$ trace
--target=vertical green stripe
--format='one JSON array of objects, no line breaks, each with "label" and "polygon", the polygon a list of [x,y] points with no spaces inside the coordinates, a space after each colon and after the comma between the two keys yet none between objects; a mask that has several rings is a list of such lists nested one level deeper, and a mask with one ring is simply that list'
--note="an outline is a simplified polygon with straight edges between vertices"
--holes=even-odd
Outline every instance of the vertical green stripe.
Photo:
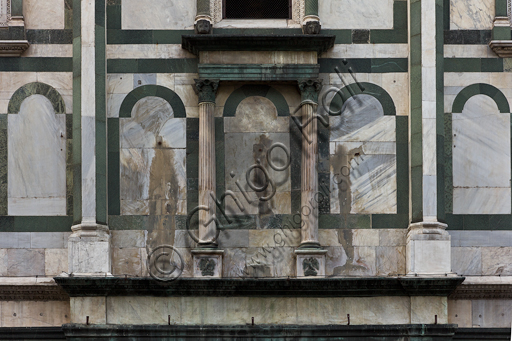
[{"label": "vertical green stripe", "polygon": [[73,16],[73,99],[72,144],[73,194],[73,224],[81,224],[82,216],[81,162],[81,0],[73,0],[74,13]]},{"label": "vertical green stripe", "polygon": [[313,15],[318,16],[318,0],[305,0],[305,15]]},{"label": "vertical green stripe", "polygon": [[107,138],[106,98],[106,4],[106,0],[95,0],[95,84],[96,82],[95,94],[96,106],[95,111],[96,147],[95,151],[96,159],[96,219],[99,224],[108,224],[108,181],[107,177],[108,171]]},{"label": "vertical green stripe", "polygon": [[453,213],[453,172],[452,143],[452,114],[447,112],[444,116],[444,126],[445,130],[444,139],[444,152],[445,156],[444,161],[444,175],[445,182],[444,195],[445,207],[444,211],[445,215]]},{"label": "vertical green stripe", "polygon": [[11,16],[22,16],[23,14],[23,0],[11,0]]},{"label": "vertical green stripe", "polygon": [[444,175],[444,141],[445,137],[444,126],[444,35],[443,14],[444,0],[436,0],[436,136],[436,145],[437,167],[436,171],[437,177],[437,216],[440,221],[445,221],[445,200],[444,190],[445,186]]},{"label": "vertical green stripe", "polygon": [[410,123],[411,127],[410,136],[411,155],[410,159],[411,173],[410,187],[411,203],[411,222],[423,221],[423,190],[422,186],[423,182],[422,155],[422,92],[421,41],[421,0],[411,0],[409,9],[410,13],[410,99],[411,106],[410,111]]},{"label": "vertical green stripe", "polygon": [[507,0],[495,0],[495,16],[507,17],[508,13],[507,12]]},{"label": "vertical green stripe", "polygon": [[109,215],[120,215],[120,156],[119,133],[119,118],[108,118],[107,123],[108,141],[107,139],[108,153],[108,209]]},{"label": "vertical green stripe", "polygon": [[0,215],[7,215],[8,213],[7,209],[8,203],[8,191],[7,172],[8,166],[7,162],[8,158],[8,143],[7,120],[8,114],[1,114],[0,117]]},{"label": "vertical green stripe", "polygon": [[210,1],[208,0],[197,0],[197,14],[200,15],[210,15]]}]

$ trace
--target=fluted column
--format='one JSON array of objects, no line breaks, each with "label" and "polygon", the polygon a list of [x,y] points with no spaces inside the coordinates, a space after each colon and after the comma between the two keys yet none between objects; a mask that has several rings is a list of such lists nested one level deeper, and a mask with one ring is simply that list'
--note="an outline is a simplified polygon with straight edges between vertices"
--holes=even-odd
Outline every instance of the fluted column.
[{"label": "fluted column", "polygon": [[302,121],[302,146],[301,169],[301,243],[299,247],[295,252],[297,256],[297,277],[309,276],[316,277],[325,275],[325,255],[326,251],[321,248],[318,238],[318,205],[316,205],[315,196],[318,192],[318,175],[317,171],[318,149],[318,140],[317,129],[318,123],[316,111],[318,100],[318,94],[322,86],[320,79],[309,79],[299,81],[299,89],[301,93]]},{"label": "fluted column", "polygon": [[222,257],[223,251],[217,249],[216,231],[217,227],[214,219],[216,210],[216,182],[215,133],[214,115],[215,105],[215,96],[219,85],[218,81],[203,79],[196,80],[195,88],[198,95],[199,103],[199,205],[199,223],[198,248],[192,251],[194,259],[194,277],[220,277],[222,273]]}]

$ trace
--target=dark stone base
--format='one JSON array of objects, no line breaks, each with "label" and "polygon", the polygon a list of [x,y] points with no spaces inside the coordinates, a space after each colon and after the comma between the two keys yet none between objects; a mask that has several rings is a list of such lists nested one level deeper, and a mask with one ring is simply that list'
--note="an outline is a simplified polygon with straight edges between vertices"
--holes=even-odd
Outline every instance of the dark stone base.
[{"label": "dark stone base", "polygon": [[30,327],[0,328],[0,340],[6,341],[13,340],[73,340],[77,341],[88,340],[184,340],[246,340],[250,339],[295,340],[342,340],[346,341],[359,340],[455,340],[461,341],[478,340],[492,340],[497,341],[510,340],[510,328],[456,328],[456,325],[391,325],[385,326],[379,325],[343,326],[339,325],[319,326],[300,326],[294,325],[280,326],[166,326],[150,325],[146,326],[126,325],[105,325],[89,326],[77,324],[68,324],[61,327]]}]

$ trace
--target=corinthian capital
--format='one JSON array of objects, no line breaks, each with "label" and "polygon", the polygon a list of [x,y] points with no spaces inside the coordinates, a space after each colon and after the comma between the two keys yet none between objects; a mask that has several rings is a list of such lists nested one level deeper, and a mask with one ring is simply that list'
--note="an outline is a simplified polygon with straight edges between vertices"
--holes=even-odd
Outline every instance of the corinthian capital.
[{"label": "corinthian capital", "polygon": [[318,95],[322,87],[322,79],[303,79],[298,82],[300,93],[301,91],[301,98],[302,102],[308,101],[311,102],[318,103]]},{"label": "corinthian capital", "polygon": [[215,103],[215,98],[216,94],[219,84],[219,80],[199,79],[195,79],[195,90],[198,95],[199,103],[206,102],[210,102]]}]

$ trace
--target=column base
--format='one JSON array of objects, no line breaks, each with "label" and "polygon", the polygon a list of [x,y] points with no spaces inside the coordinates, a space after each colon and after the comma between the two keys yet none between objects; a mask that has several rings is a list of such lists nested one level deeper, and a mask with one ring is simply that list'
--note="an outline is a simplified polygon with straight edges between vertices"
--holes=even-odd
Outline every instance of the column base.
[{"label": "column base", "polygon": [[72,226],[72,233],[68,239],[68,269],[70,274],[74,276],[111,276],[111,236],[109,232],[108,226],[94,223],[83,223]]},{"label": "column base", "polygon": [[222,278],[222,262],[223,258],[224,250],[214,249],[195,249],[191,251],[193,258],[193,276],[199,278]]},{"label": "column base", "polygon": [[446,230],[447,225],[439,222],[419,222],[410,224],[408,229],[406,245],[406,266],[407,276],[440,276],[455,275],[451,270],[451,241],[450,236]]},{"label": "column base", "polygon": [[319,249],[303,249],[299,248],[294,251],[296,255],[296,273],[297,277],[325,277],[325,270],[326,256],[327,250]]}]

